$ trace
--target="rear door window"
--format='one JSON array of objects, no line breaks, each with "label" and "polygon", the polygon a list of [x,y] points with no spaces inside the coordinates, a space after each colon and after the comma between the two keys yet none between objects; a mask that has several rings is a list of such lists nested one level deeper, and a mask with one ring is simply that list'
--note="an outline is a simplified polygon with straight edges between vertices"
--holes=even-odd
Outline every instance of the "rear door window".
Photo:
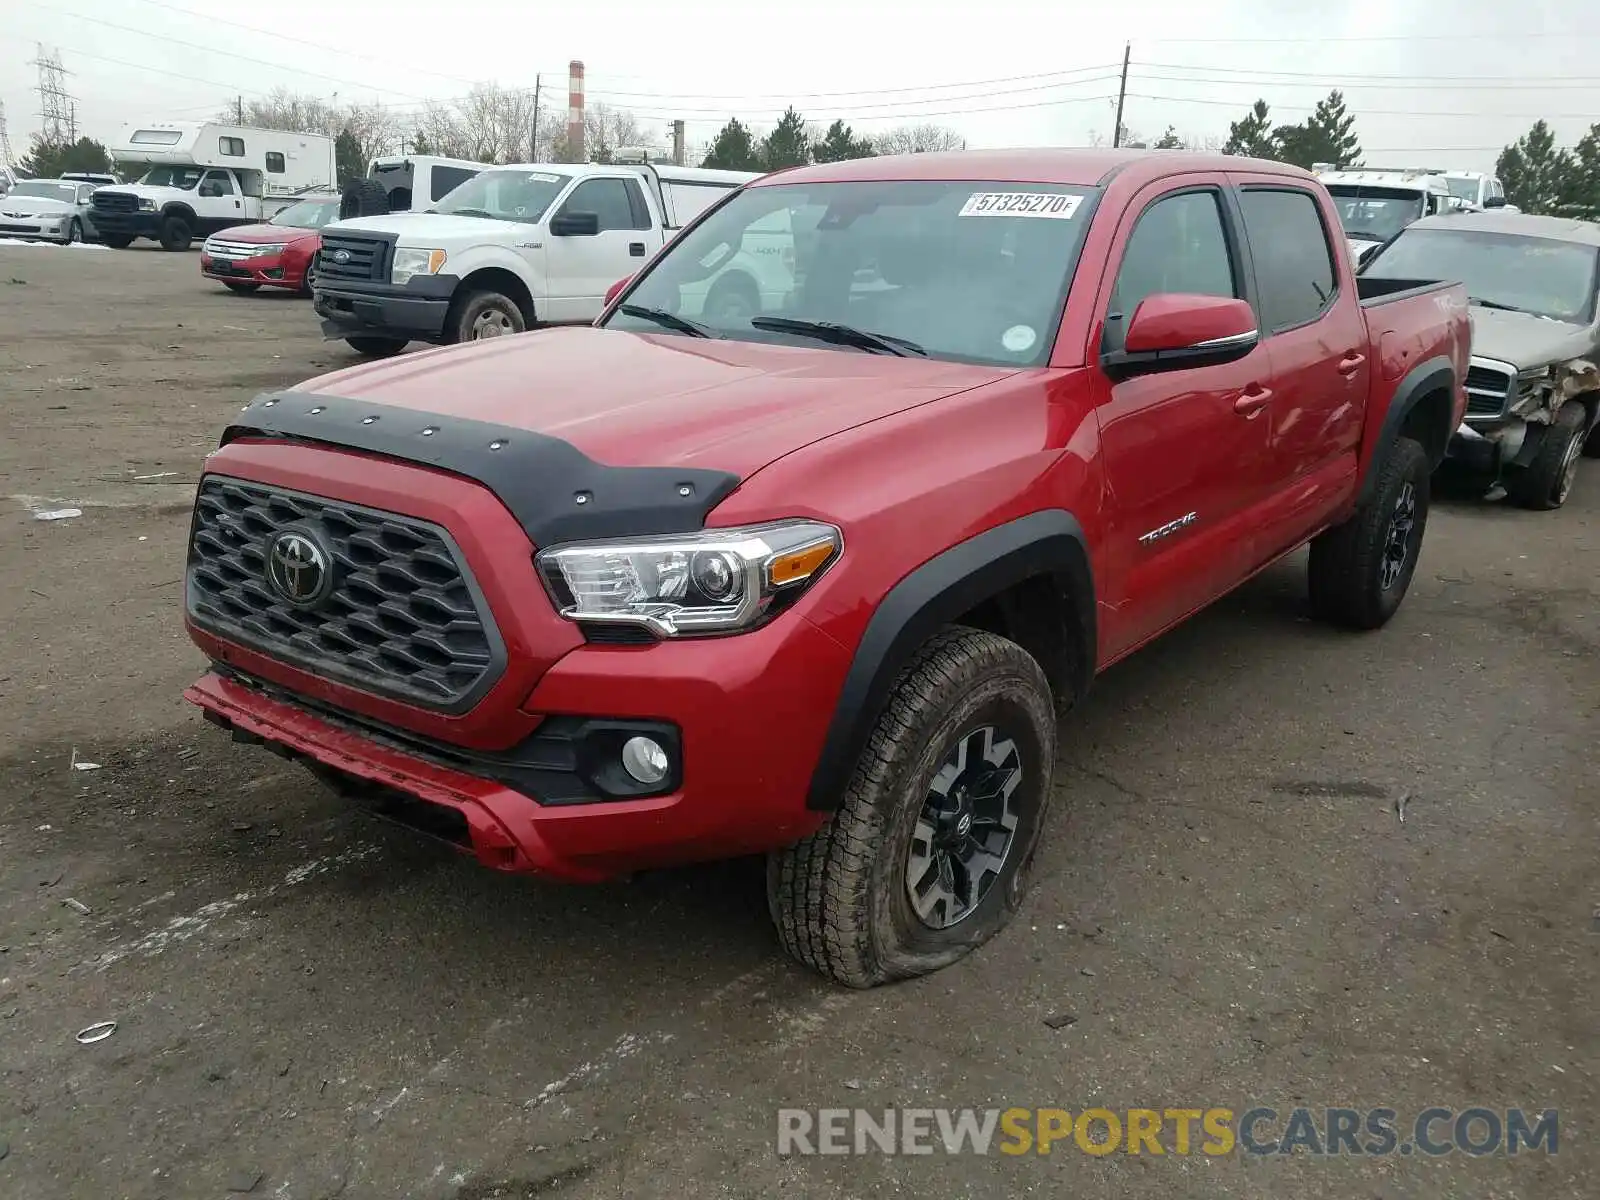
[{"label": "rear door window", "polygon": [[1301,189],[1247,186],[1240,192],[1240,203],[1254,261],[1261,316],[1268,330],[1279,332],[1314,322],[1331,306],[1338,286],[1332,248],[1316,197]]}]

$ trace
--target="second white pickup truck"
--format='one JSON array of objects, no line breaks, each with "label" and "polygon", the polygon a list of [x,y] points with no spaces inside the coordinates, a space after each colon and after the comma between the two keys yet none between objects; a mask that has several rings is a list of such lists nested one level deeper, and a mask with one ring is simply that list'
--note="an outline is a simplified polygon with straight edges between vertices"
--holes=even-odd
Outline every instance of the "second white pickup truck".
[{"label": "second white pickup truck", "polygon": [[484,170],[423,211],[396,216],[359,218],[331,224],[323,229],[314,302],[326,338],[343,339],[363,356],[380,357],[399,353],[411,340],[442,345],[516,333],[538,325],[587,324],[600,315],[609,286],[635,272],[685,224],[757,174],[665,166],[583,164],[525,164]]}]

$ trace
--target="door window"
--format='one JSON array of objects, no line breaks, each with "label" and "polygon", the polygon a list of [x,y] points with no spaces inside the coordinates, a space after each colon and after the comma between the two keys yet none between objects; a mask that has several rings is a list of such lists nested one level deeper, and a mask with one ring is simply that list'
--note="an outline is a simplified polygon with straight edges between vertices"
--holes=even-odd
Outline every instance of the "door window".
[{"label": "door window", "polygon": [[1333,253],[1316,199],[1310,193],[1296,189],[1250,187],[1241,191],[1240,200],[1246,228],[1254,254],[1261,313],[1266,326],[1275,333],[1315,321],[1331,305],[1337,284]]},{"label": "door window", "polygon": [[1121,350],[1127,324],[1141,301],[1153,294],[1180,293],[1238,298],[1240,294],[1216,190],[1203,190],[1170,195],[1155,202],[1140,216],[1126,247],[1108,311],[1106,326],[1106,349]]},{"label": "door window", "polygon": [[599,231],[638,229],[624,180],[615,178],[598,178],[584,181],[576,188],[563,207],[563,213],[594,212],[599,216]]},{"label": "door window", "polygon": [[224,171],[208,171],[204,177],[198,189],[198,194],[203,197],[221,197],[235,194],[230,175]]}]

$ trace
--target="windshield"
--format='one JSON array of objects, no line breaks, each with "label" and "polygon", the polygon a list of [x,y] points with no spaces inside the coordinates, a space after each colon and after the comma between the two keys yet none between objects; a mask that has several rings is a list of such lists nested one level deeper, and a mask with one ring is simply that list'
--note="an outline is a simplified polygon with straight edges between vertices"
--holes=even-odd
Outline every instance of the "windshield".
[{"label": "windshield", "polygon": [[1425,194],[1412,190],[1367,187],[1355,185],[1331,185],[1329,190],[1335,201],[1344,231],[1349,238],[1374,241],[1387,241],[1411,222],[1424,215]]},{"label": "windshield", "polygon": [[1470,178],[1466,179],[1447,177],[1446,181],[1451,196],[1475,205],[1479,197],[1479,180]]},{"label": "windshield", "polygon": [[48,181],[34,180],[20,182],[10,191],[11,196],[30,196],[65,201],[70,203],[75,202],[77,185]]},{"label": "windshield", "polygon": [[173,166],[164,165],[154,167],[139,180],[141,184],[153,187],[168,187],[191,191],[199,182],[204,172],[201,168],[186,166]]},{"label": "windshield", "polygon": [[1593,246],[1515,234],[1436,228],[1409,229],[1364,269],[1363,275],[1376,278],[1462,281],[1474,302],[1520,310],[1562,321],[1585,325],[1593,319],[1600,282],[1600,250]]},{"label": "windshield", "polygon": [[266,223],[273,225],[310,229],[319,229],[339,218],[340,201],[338,197],[301,200],[278,213]]},{"label": "windshield", "polygon": [[433,213],[533,223],[537,223],[568,182],[569,176],[554,172],[519,170],[492,170],[478,174],[450,192],[426,211]]},{"label": "windshield", "polygon": [[664,331],[668,322],[636,314],[650,308],[696,323],[710,336],[805,345],[840,344],[839,330],[822,330],[832,341],[809,335],[796,324],[822,322],[895,339],[930,357],[1015,367],[1046,362],[1092,208],[1093,189],[1044,184],[973,182],[884,181],[753,187],[738,193],[670,245],[623,301],[636,315],[617,310],[604,323],[612,329]]}]

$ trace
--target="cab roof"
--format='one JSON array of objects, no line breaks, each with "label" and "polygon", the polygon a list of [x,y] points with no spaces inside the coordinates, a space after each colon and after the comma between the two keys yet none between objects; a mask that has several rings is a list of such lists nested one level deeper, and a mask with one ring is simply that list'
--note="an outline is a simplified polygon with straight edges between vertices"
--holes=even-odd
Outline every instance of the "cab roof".
[{"label": "cab roof", "polygon": [[1543,238],[1600,247],[1600,223],[1579,219],[1505,212],[1491,209],[1483,211],[1463,211],[1426,217],[1412,223],[1409,228],[1465,230]]},{"label": "cab roof", "polygon": [[754,186],[861,181],[953,181],[976,180],[1057,184],[1071,186],[1104,186],[1117,176],[1126,173],[1136,185],[1177,174],[1199,172],[1244,171],[1313,180],[1313,174],[1286,163],[1242,157],[1172,150],[1084,149],[1031,149],[959,151],[874,157],[779,170],[762,177]]}]

